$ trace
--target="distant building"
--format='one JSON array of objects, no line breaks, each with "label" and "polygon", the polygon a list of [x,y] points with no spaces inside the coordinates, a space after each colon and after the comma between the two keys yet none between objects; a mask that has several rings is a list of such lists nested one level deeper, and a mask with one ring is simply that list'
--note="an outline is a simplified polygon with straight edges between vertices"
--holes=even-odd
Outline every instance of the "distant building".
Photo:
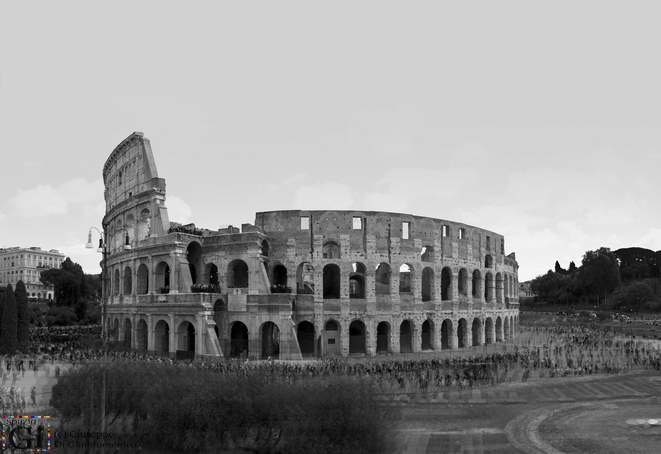
[{"label": "distant building", "polygon": [[524,282],[520,282],[519,285],[519,298],[521,299],[525,299],[529,298],[531,299],[537,297],[537,293],[536,295],[531,289],[531,281],[526,281]]},{"label": "distant building", "polygon": [[42,271],[52,268],[60,268],[61,264],[65,258],[65,255],[54,249],[46,251],[38,247],[31,247],[27,248],[17,247],[11,247],[9,248],[0,248],[0,286],[5,286],[10,284],[15,288],[17,282],[22,280],[26,286],[27,293],[29,298],[53,299],[54,290],[51,286],[46,287],[40,281],[40,275]]}]

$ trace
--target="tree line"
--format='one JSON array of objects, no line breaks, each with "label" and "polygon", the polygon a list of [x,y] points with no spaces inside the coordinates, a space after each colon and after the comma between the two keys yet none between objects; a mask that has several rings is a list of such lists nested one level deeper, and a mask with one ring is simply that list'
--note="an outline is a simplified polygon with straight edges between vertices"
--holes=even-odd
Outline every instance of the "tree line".
[{"label": "tree line", "polygon": [[17,281],[15,290],[10,283],[4,288],[0,288],[0,355],[14,354],[19,350],[23,351],[27,348],[29,341],[29,331],[28,296],[24,281]]},{"label": "tree line", "polygon": [[661,310],[661,304],[653,304],[654,295],[661,295],[661,251],[656,252],[642,248],[624,248],[613,251],[605,247],[592,251],[587,251],[583,256],[581,266],[577,267],[574,262],[570,262],[568,269],[563,269],[557,260],[553,269],[531,281],[531,290],[543,301],[556,304],[575,303],[591,299],[600,305],[605,304],[609,296],[614,309],[624,309],[639,310],[647,303],[651,303],[650,310]]}]

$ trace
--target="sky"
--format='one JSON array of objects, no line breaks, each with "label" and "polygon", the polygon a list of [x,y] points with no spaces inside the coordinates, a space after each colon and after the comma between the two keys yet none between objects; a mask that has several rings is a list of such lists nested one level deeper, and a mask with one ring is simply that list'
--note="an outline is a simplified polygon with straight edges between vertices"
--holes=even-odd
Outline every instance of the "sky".
[{"label": "sky", "polygon": [[136,130],[150,140],[160,178],[166,179],[169,220],[209,229],[254,222],[255,212],[287,209],[391,211],[461,222],[504,234],[506,253],[516,252],[521,282],[545,273],[558,260],[565,269],[572,260],[579,266],[584,252],[602,247],[661,249],[659,173],[661,169],[661,2],[287,2],[185,2],[153,1],[59,2],[0,1],[0,247],[31,246],[59,250],[90,273],[99,273],[100,254],[84,247],[90,227],[100,228],[104,210],[102,167],[115,146]]}]

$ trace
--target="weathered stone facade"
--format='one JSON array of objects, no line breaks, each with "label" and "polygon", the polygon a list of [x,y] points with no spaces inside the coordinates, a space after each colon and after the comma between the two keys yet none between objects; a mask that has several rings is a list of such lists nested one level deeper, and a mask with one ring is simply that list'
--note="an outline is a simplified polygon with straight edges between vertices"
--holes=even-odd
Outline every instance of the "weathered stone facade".
[{"label": "weathered stone facade", "polygon": [[[481,345],[514,337],[518,327],[518,265],[513,254],[505,255],[503,235],[456,222],[397,213],[362,211],[280,211],[256,213],[255,223],[213,231],[170,223],[165,205],[165,181],[158,176],[149,141],[135,132],[115,149],[104,166],[106,213],[103,223],[109,245],[106,325],[115,340],[130,348],[160,354],[212,357],[261,357],[299,358],[307,356],[419,352]],[[127,240],[132,249],[123,248]]]}]

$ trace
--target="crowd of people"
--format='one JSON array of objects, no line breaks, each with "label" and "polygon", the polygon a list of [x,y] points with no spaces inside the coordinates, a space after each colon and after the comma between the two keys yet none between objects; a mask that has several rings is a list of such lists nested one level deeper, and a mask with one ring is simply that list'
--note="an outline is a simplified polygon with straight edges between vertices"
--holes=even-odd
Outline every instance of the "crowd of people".
[{"label": "crowd of people", "polygon": [[416,392],[455,387],[489,386],[508,381],[523,381],[536,378],[621,373],[637,370],[661,368],[661,350],[659,341],[646,340],[602,330],[576,326],[521,328],[518,344],[496,353],[466,355],[459,352],[454,356],[399,360],[377,357],[371,360],[354,361],[344,357],[329,357],[318,360],[290,361],[269,360],[240,362],[180,361],[167,357],[149,355],[145,353],[108,350],[91,344],[90,339],[98,336],[99,326],[38,328],[31,331],[30,345],[27,353],[3,358],[1,396],[4,405],[22,405],[25,399],[23,390],[13,389],[17,378],[29,373],[60,376],[60,366],[67,369],[86,362],[103,358],[158,362],[179,367],[194,367],[243,376],[261,374],[272,380],[283,380],[292,383],[307,379],[322,379],[332,376],[355,377],[371,380],[383,393]]}]

